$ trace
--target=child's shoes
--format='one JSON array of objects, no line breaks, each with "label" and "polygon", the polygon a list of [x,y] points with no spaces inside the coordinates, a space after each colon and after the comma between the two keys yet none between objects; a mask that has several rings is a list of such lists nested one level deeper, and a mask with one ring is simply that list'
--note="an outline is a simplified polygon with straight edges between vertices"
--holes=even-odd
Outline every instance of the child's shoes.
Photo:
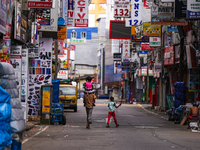
[{"label": "child's shoes", "polygon": [[116,124],[116,127],[120,126],[118,125],[120,124]]},{"label": "child's shoes", "polygon": [[106,127],[109,128],[110,127],[108,123]]}]

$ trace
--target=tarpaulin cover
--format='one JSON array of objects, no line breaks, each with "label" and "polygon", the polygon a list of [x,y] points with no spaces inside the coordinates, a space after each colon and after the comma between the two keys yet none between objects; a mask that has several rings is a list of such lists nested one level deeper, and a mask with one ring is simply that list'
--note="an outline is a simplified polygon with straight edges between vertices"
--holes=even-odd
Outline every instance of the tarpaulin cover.
[{"label": "tarpaulin cover", "polygon": [[175,95],[174,93],[175,96],[174,107],[177,108],[181,105],[185,105],[186,95],[185,96],[186,87],[186,83],[184,82],[175,82],[174,86],[175,88]]},{"label": "tarpaulin cover", "polygon": [[11,133],[10,121],[11,119],[11,109],[10,100],[11,98],[9,93],[7,92],[0,86],[0,149],[4,149],[5,148],[11,144],[12,144],[12,141],[10,133]]},{"label": "tarpaulin cover", "polygon": [[60,79],[56,79],[58,80],[52,80],[53,88],[53,103],[58,103],[59,101],[59,89]]}]

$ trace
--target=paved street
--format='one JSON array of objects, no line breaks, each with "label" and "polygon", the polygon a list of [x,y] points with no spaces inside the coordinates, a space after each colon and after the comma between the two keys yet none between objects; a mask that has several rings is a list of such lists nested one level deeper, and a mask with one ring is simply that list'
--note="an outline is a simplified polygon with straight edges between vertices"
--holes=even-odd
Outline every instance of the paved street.
[{"label": "paved street", "polygon": [[86,116],[85,109],[83,106],[82,101],[79,100],[78,109],[76,113],[71,110],[66,110],[65,115],[67,119],[67,124],[63,126],[64,125],[37,125],[32,129],[24,133],[24,139],[22,147],[22,150],[161,150],[159,149],[166,150],[172,149],[181,150],[185,149],[194,150],[199,149],[200,145],[200,133],[193,133],[188,130],[186,125],[182,126],[166,120],[166,117],[161,116],[153,114],[147,110],[143,108],[148,105],[132,104],[124,104],[116,110],[116,114],[118,122],[120,126],[117,129],[113,121],[111,123],[110,128],[106,128],[106,120],[108,112],[108,108],[107,106],[108,100],[97,100],[96,105],[93,111],[93,124],[91,125],[91,129],[86,129]]}]

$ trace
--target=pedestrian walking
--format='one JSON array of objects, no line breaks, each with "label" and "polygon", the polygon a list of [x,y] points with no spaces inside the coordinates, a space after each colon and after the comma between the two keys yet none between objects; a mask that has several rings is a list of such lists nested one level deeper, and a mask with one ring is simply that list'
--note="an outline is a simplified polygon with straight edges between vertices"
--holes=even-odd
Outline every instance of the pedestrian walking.
[{"label": "pedestrian walking", "polygon": [[88,94],[85,93],[83,97],[83,102],[86,109],[87,119],[87,123],[86,128],[90,129],[88,128],[90,128],[90,124],[92,124],[92,116],[93,106],[95,106],[95,101],[96,97],[95,94],[91,93],[86,93]]},{"label": "pedestrian walking", "polygon": [[115,114],[115,108],[119,108],[117,107],[121,106],[121,103],[117,106],[115,102],[114,101],[114,97],[110,97],[110,101],[111,100],[108,104],[109,110],[108,115],[107,126],[105,127],[111,127],[109,126],[111,115],[113,117],[116,125],[117,128],[119,125],[117,122],[117,120]]}]

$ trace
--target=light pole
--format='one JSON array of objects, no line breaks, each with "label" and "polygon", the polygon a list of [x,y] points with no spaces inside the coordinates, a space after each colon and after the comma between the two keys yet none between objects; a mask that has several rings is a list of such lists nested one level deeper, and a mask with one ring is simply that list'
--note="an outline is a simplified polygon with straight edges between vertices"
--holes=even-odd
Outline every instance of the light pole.
[{"label": "light pole", "polygon": [[73,71],[78,71],[79,77],[79,99],[80,97],[80,73],[77,69]]}]

